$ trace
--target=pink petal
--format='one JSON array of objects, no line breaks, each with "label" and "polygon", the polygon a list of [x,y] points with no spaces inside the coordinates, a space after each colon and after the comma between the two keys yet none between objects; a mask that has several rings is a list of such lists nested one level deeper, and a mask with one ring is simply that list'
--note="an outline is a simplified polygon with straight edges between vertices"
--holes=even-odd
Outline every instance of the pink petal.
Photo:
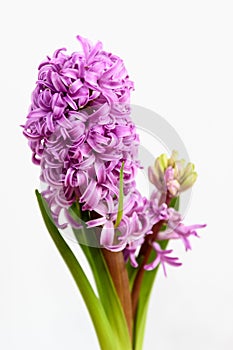
[{"label": "pink petal", "polygon": [[105,224],[107,220],[106,219],[105,217],[101,217],[101,218],[96,219],[88,221],[89,222],[86,222],[88,228],[90,228],[100,226]]},{"label": "pink petal", "polygon": [[114,226],[112,221],[108,220],[107,220],[103,227],[102,231],[101,232],[100,240],[100,244],[104,246],[112,246],[114,238],[115,231]]}]

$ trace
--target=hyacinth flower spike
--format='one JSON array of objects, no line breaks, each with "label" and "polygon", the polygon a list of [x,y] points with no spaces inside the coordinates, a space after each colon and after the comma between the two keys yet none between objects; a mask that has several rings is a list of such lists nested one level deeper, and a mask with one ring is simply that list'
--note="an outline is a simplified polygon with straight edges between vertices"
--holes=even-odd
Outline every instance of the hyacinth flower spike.
[{"label": "hyacinth flower spike", "polygon": [[[170,157],[164,154],[156,158],[154,165],[148,168],[148,177],[155,188],[148,199],[138,192],[136,178],[138,169],[142,168],[139,158],[140,139],[131,115],[130,95],[134,87],[121,58],[104,50],[101,41],[93,45],[87,38],[76,36],[82,50],[68,54],[64,48],[56,50],[53,55],[47,57],[38,67],[38,76],[23,131],[32,152],[32,162],[41,168],[40,180],[43,184],[43,191],[36,194],[43,219],[50,235],[71,273],[86,305],[91,318],[102,350],[142,350],[145,325],[150,293],[160,264],[165,274],[167,265],[178,267],[182,264],[172,253],[172,249],[167,249],[168,242],[173,239],[182,241],[186,250],[191,250],[191,237],[198,237],[197,230],[206,225],[185,225],[178,208],[180,194],[190,188],[196,182],[197,174],[192,163],[185,164],[185,160],[179,160],[177,152],[173,152]],[[79,261],[63,237],[63,228],[71,228],[90,266],[93,275],[95,286],[89,281]]]}]

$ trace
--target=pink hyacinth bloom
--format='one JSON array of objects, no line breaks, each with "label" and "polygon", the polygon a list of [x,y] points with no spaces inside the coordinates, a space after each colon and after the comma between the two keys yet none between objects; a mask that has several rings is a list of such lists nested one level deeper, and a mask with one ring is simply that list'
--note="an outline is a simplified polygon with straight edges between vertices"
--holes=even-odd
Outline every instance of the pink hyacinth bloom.
[{"label": "pink hyacinth bloom", "polygon": [[[153,169],[149,167],[149,179],[157,188],[148,200],[136,190],[136,173],[141,166],[138,159],[139,137],[131,117],[130,94],[135,87],[128,75],[122,59],[114,54],[104,51],[102,43],[98,42],[93,45],[88,39],[78,36],[78,40],[81,45],[81,51],[67,54],[65,49],[57,49],[52,56],[47,58],[39,65],[36,86],[32,94],[31,104],[23,130],[32,152],[32,161],[41,167],[40,178],[45,188],[42,194],[47,202],[56,225],[62,229],[70,225],[77,230],[85,225],[86,230],[95,228],[101,246],[113,251],[123,251],[125,259],[130,261],[135,268],[138,251],[146,236],[152,233],[153,225],[161,221],[167,223],[168,230],[158,233],[157,239],[183,239],[186,249],[190,249],[189,236],[197,235],[196,230],[206,225],[184,226],[178,213],[169,208],[166,202],[167,194],[174,197],[183,189],[189,188],[196,178],[196,174],[191,163],[184,168],[174,167],[176,159],[174,155],[168,160],[165,155],[159,157]],[[171,251],[160,251],[155,241],[152,245],[157,252],[157,260],[147,266],[147,269],[156,268],[158,261],[178,264],[176,260],[167,256]],[[84,223],[71,215],[70,209],[75,202],[79,202],[81,211],[88,211],[91,217],[99,217]],[[123,215],[115,228],[120,196],[120,176],[123,163]]]},{"label": "pink hyacinth bloom", "polygon": [[126,262],[129,260],[131,264],[134,268],[136,268],[138,267],[138,263],[136,259],[137,254],[139,249],[143,243],[144,241],[144,237],[142,237],[137,240],[132,241],[128,243],[128,244],[124,250],[124,258]]},{"label": "pink hyacinth bloom", "polygon": [[155,269],[160,263],[163,267],[164,275],[167,276],[165,263],[166,264],[168,264],[172,266],[180,266],[183,264],[179,262],[177,257],[171,257],[168,255],[174,251],[172,250],[163,250],[157,242],[153,242],[152,245],[152,246],[156,253],[156,257],[154,261],[144,266],[144,269],[148,271]]},{"label": "pink hyacinth bloom", "polygon": [[157,236],[157,240],[181,239],[183,241],[185,248],[186,251],[191,250],[190,237],[192,236],[199,237],[196,230],[202,228],[206,227],[206,224],[196,224],[187,226],[182,223],[182,218],[180,214],[175,209],[171,208],[169,208],[169,218],[167,224],[167,229],[164,231],[160,231]]},{"label": "pink hyacinth bloom", "polygon": [[[119,190],[119,175],[122,162],[124,162],[124,195],[135,190],[135,178],[139,163],[137,159],[139,140],[135,127],[130,114],[130,92],[133,88],[133,82],[129,79],[127,71],[121,58],[103,50],[102,44],[98,42],[93,46],[89,40],[78,36],[83,51],[67,54],[64,49],[56,50],[54,54],[39,65],[38,79],[32,95],[32,101],[24,128],[24,134],[27,138],[33,154],[33,162],[41,166],[41,181],[47,185],[47,189],[42,192],[49,205],[56,224],[61,228],[65,227],[65,223],[60,222],[61,212],[65,211],[65,217],[69,223],[74,224],[67,211],[71,204],[78,200],[82,205],[83,210],[97,210],[101,215],[101,206],[108,205],[108,201],[114,201],[114,205],[118,204]],[[112,214],[111,209],[107,214]]]},{"label": "pink hyacinth bloom", "polygon": [[148,213],[148,203],[146,199],[142,197],[138,191],[134,190],[125,197],[124,204],[123,216],[119,225],[115,229],[114,225],[117,215],[118,203],[114,203],[110,196],[105,203],[101,202],[96,208],[95,211],[102,215],[100,218],[94,219],[87,222],[87,228],[101,227],[100,238],[100,244],[106,248],[112,251],[130,250],[130,261],[133,262],[133,255],[136,251],[135,247],[144,240],[144,236],[151,233],[151,222]]},{"label": "pink hyacinth bloom", "polygon": [[167,221],[169,217],[168,208],[167,204],[162,202],[163,203],[160,203],[161,197],[160,193],[157,189],[153,191],[150,198],[150,214],[152,226],[160,221]]}]

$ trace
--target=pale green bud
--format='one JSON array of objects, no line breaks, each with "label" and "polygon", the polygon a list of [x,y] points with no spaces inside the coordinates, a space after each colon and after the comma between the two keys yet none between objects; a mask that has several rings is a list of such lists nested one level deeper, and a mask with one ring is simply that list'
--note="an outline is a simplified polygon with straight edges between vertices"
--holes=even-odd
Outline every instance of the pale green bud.
[{"label": "pale green bud", "polygon": [[163,173],[164,173],[164,172],[168,166],[168,159],[166,154],[161,154],[158,159],[159,161],[160,167]]},{"label": "pale green bud", "polygon": [[184,181],[180,183],[181,187],[180,188],[181,191],[184,191],[192,187],[196,180],[198,175],[196,172],[193,172],[189,173],[189,175],[185,177]]}]

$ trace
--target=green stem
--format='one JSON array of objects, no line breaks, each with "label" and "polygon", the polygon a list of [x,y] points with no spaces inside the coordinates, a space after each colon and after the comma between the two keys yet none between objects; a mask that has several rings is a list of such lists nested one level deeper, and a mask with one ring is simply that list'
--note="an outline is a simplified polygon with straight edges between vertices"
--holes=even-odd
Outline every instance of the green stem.
[{"label": "green stem", "polygon": [[[132,293],[134,313],[135,313],[134,320],[134,334],[133,338],[134,342],[133,350],[142,350],[144,335],[150,296],[154,283],[158,270],[159,266],[155,269],[151,271],[144,271],[144,267],[147,262],[151,262],[155,257],[155,253],[151,248],[150,241],[155,240],[158,233],[161,229],[163,222],[162,220],[153,227],[153,234],[147,236],[144,243],[141,248],[139,255],[139,260],[143,259],[140,267],[136,274],[136,276],[132,275],[133,279],[133,286]],[[169,206],[175,208],[178,212],[179,206],[179,197],[171,199],[167,197],[167,203]],[[162,249],[166,249],[168,242],[167,240],[159,242]]]}]

